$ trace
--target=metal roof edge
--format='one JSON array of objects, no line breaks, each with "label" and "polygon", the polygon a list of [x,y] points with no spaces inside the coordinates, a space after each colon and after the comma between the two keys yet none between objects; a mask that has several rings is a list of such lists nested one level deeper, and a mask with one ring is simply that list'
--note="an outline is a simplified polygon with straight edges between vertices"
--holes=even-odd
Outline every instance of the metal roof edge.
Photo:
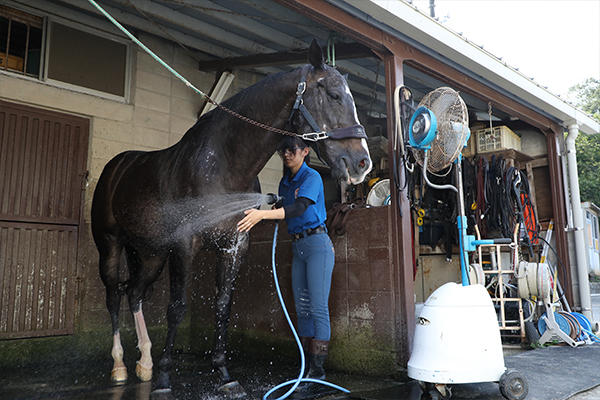
[{"label": "metal roof edge", "polygon": [[581,203],[582,208],[587,209],[585,208],[593,210],[595,213],[600,215],[600,207],[599,207],[595,204],[592,202],[587,201]]},{"label": "metal roof edge", "polygon": [[492,54],[426,15],[415,7],[401,0],[392,1],[388,0],[326,0],[331,4],[411,45],[421,51],[452,67],[521,104],[557,122],[565,128],[574,123],[578,124],[580,131],[586,134],[600,134],[600,123],[588,115],[552,93],[521,73],[512,68]]}]

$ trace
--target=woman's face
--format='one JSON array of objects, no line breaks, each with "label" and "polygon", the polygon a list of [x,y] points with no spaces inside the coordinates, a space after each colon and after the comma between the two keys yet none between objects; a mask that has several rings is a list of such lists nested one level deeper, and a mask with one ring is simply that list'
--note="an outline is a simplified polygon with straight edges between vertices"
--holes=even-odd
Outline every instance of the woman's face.
[{"label": "woman's face", "polygon": [[304,159],[309,152],[309,147],[302,148],[296,147],[291,148],[287,148],[279,152],[285,166],[294,172],[296,172],[301,166],[304,161]]}]

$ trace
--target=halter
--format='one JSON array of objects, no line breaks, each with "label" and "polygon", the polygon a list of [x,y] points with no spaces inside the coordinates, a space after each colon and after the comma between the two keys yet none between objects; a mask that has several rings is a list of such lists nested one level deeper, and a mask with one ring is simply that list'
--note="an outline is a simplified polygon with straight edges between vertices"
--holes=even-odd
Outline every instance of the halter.
[{"label": "halter", "polygon": [[315,142],[326,139],[333,139],[337,140],[350,138],[367,139],[367,137],[363,126],[359,124],[342,128],[338,128],[328,131],[321,131],[313,117],[304,105],[302,97],[306,89],[306,73],[303,73],[297,88],[296,99],[289,118],[288,120],[289,124],[296,111],[299,111],[313,130],[312,132],[296,135],[305,140]]}]

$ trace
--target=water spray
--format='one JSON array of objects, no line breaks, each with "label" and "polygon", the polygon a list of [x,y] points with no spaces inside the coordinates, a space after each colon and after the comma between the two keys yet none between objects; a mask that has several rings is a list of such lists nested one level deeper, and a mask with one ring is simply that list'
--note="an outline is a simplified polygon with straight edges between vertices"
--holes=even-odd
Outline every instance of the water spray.
[{"label": "water spray", "polygon": [[[271,389],[263,396],[263,400],[267,400],[270,395],[277,390],[286,386],[292,385],[290,389],[281,396],[272,400],[283,400],[290,396],[296,389],[301,382],[311,382],[331,387],[346,393],[350,393],[350,391],[340,386],[322,380],[310,378],[302,378],[304,374],[306,366],[306,362],[303,349],[298,335],[291,320],[283,299],[278,281],[275,258],[278,229],[278,222],[275,225],[272,248],[272,268],[274,281],[278,297],[288,324],[291,330],[299,350],[301,362],[300,372],[297,378],[287,381],[276,386]],[[276,198],[281,201],[283,199],[278,196],[270,193],[268,196],[275,196],[269,200]]]}]

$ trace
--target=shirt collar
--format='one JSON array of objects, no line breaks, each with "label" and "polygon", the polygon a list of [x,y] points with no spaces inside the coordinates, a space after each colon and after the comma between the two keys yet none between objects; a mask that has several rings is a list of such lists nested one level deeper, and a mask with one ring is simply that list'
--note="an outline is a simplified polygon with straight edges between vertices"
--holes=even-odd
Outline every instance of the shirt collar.
[{"label": "shirt collar", "polygon": [[305,162],[303,162],[300,168],[295,175],[291,180],[291,181],[296,182],[300,179],[300,177],[308,168],[308,167]]},{"label": "shirt collar", "polygon": [[287,185],[291,184],[293,182],[297,182],[300,178],[301,176],[308,168],[307,164],[304,161],[300,168],[297,172],[295,176],[293,178],[289,178],[291,173],[288,169],[285,176],[286,179],[283,180],[283,183]]}]

